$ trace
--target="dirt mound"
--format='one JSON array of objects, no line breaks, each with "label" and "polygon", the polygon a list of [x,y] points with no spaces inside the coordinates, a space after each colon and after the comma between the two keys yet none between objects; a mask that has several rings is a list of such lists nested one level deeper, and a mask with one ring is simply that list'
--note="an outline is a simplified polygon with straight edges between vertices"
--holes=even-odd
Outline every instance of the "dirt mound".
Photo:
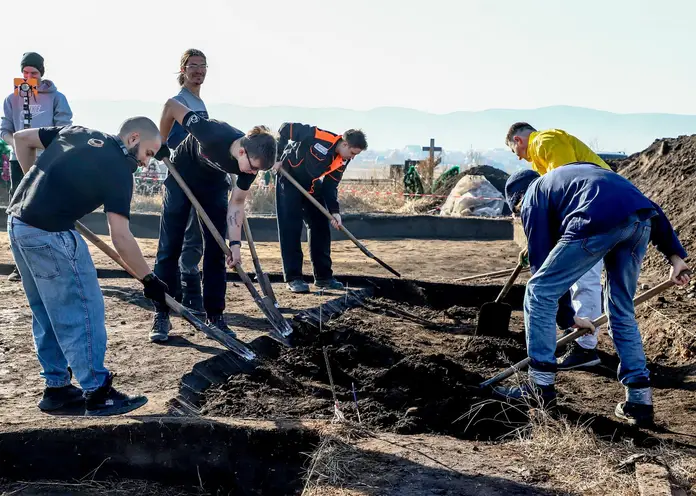
[{"label": "dirt mound", "polygon": [[[615,164],[619,173],[628,179],[662,208],[677,232],[682,243],[691,257],[696,246],[696,135],[657,140],[645,150]],[[668,273],[664,259],[652,246],[644,264],[644,270],[663,277]]]},{"label": "dirt mound", "polygon": [[486,437],[499,434],[505,426],[478,424],[475,430],[467,430],[467,422],[454,422],[479,399],[475,387],[492,370],[525,357],[521,334],[517,340],[472,336],[475,322],[469,318],[476,313],[459,308],[454,318],[431,309],[372,299],[366,302],[366,307],[349,310],[319,330],[306,326],[297,331],[293,348],[282,348],[278,357],[265,363],[249,374],[240,374],[229,378],[227,383],[212,387],[205,393],[204,414],[273,419],[302,418],[332,418],[333,400],[323,349],[327,349],[334,384],[341,409],[347,417],[357,420],[352,390],[355,386],[362,422],[370,427],[401,433],[436,432],[463,437],[474,437],[484,429]]}]

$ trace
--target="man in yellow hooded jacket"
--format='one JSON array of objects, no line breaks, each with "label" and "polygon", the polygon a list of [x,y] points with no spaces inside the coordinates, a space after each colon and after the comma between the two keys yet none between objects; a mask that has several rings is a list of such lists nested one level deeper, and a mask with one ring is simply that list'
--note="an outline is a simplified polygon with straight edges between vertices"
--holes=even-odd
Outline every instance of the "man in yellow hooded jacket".
[{"label": "man in yellow hooded jacket", "polygon": [[[531,168],[542,176],[554,169],[573,163],[592,163],[600,167],[611,170],[607,164],[582,141],[560,129],[553,129],[538,131],[527,122],[518,122],[511,126],[506,137],[506,144],[518,157],[531,163]],[[601,276],[604,261],[600,261],[580,278],[571,288],[572,304],[578,316],[592,320],[602,315],[602,295]],[[597,365],[601,362],[596,351],[598,328],[594,333],[585,335],[570,344],[566,352],[558,361],[558,370],[566,370]]]}]

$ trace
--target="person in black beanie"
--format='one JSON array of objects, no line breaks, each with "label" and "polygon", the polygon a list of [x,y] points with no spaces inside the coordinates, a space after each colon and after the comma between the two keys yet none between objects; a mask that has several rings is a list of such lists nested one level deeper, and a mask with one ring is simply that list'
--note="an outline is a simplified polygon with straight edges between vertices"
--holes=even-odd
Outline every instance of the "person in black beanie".
[{"label": "person in black beanie", "polygon": [[[33,128],[57,126],[64,126],[72,124],[72,112],[65,96],[58,91],[54,83],[47,79],[42,79],[45,71],[44,60],[42,56],[35,52],[25,52],[22,57],[20,66],[24,79],[33,79],[37,80],[38,94],[30,94],[29,101],[29,123],[27,128]],[[10,201],[24,175],[14,150],[13,134],[25,128],[25,116],[23,96],[12,93],[4,100],[4,110],[0,127],[0,138],[9,144],[13,149],[10,159]],[[11,281],[20,281],[21,277],[16,267],[7,279]]]}]

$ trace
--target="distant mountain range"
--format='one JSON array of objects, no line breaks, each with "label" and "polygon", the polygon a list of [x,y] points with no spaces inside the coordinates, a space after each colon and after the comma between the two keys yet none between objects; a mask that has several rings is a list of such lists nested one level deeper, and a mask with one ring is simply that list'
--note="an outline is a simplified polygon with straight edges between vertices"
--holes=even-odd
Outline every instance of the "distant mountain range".
[{"label": "distant mountain range", "polygon": [[[208,104],[210,116],[225,121],[245,131],[256,124],[265,124],[276,130],[283,121],[310,123],[337,132],[353,127],[361,128],[366,132],[371,150],[401,150],[408,144],[417,146],[428,145],[431,137],[435,138],[436,146],[442,146],[446,152],[461,151],[465,153],[468,149],[487,150],[504,148],[504,138],[510,124],[517,121],[527,121],[538,129],[561,128],[579,137],[594,148],[602,151],[632,153],[645,149],[656,139],[696,133],[696,115],[654,114],[619,114],[579,107],[557,106],[525,110],[500,109],[472,112],[455,112],[447,114],[433,114],[410,109],[385,107],[362,111],[333,108],[249,107],[227,104]],[[122,120],[133,115],[146,115],[158,122],[163,103],[128,101],[71,101],[75,123],[114,133]]]}]

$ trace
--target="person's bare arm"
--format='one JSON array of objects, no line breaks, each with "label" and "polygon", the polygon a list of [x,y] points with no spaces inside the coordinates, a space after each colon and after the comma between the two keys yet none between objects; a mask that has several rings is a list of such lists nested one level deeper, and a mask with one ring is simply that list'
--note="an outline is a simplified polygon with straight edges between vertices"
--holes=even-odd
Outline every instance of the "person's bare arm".
[{"label": "person's bare arm", "polygon": [[14,142],[14,150],[22,170],[26,175],[30,169],[36,161],[36,149],[44,149],[44,146],[39,137],[39,131],[38,127],[33,129],[28,129],[15,132],[13,136]]},{"label": "person's bare arm", "polygon": [[160,133],[164,140],[168,136],[175,121],[176,121],[183,125],[183,120],[187,113],[188,113],[192,110],[173,98],[167,100],[164,106],[160,121]]},{"label": "person's bare arm", "polygon": [[[245,202],[249,192],[248,190],[242,190],[238,188],[234,188],[230,199],[228,203],[227,220],[227,236],[230,241],[241,241],[241,232],[244,221],[244,217],[245,213],[244,208]],[[232,257],[227,260],[229,266],[232,267],[241,262],[240,245],[231,245]]]},{"label": "person's bare arm", "polygon": [[145,260],[138,244],[132,234],[129,227],[129,220],[125,217],[115,213],[107,212],[107,220],[109,225],[110,235],[114,247],[124,261],[135,273],[140,280],[152,272],[149,266]]}]

